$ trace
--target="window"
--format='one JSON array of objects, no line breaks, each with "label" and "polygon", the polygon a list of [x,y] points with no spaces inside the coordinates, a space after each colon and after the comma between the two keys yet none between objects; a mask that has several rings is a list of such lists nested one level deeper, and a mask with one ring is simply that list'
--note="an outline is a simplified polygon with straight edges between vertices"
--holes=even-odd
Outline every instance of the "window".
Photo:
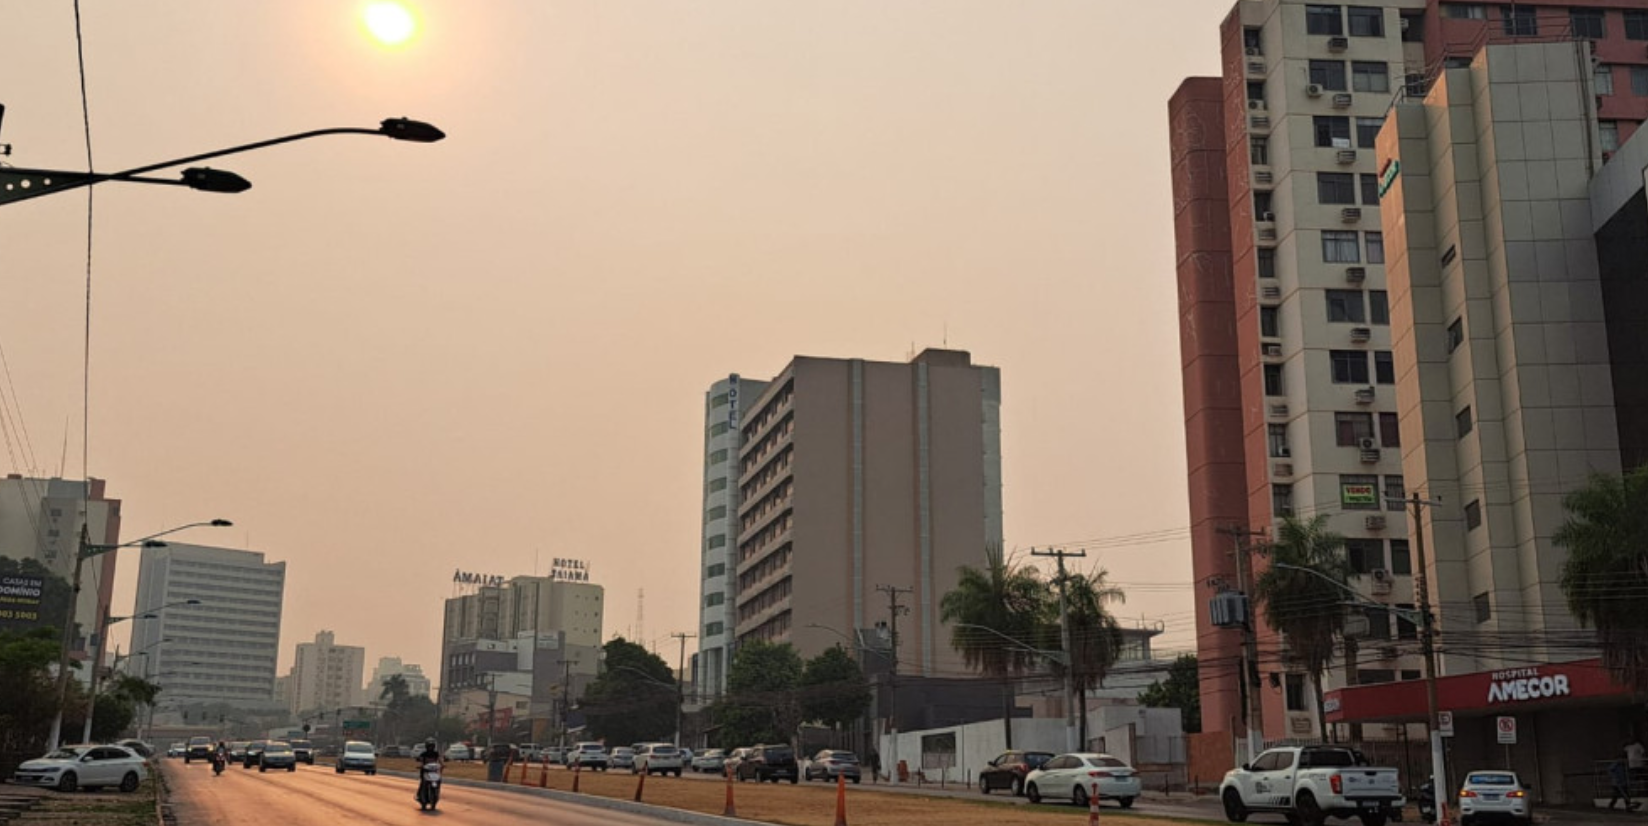
[{"label": "window", "polygon": [[725,519],[727,512],[726,506],[715,506],[707,511],[707,518],[711,520]]},{"label": "window", "polygon": [[718,477],[710,481],[708,487],[708,491],[713,493],[726,489],[728,482],[725,477]]},{"label": "window", "polygon": [[1369,313],[1370,321],[1376,325],[1390,325],[1389,315],[1388,294],[1385,290],[1370,290],[1369,294]]},{"label": "window", "polygon": [[1306,5],[1306,26],[1308,34],[1337,36],[1343,34],[1343,24],[1340,6],[1316,5]]},{"label": "window", "polygon": [[1354,175],[1347,173],[1334,173],[1318,172],[1316,174],[1319,204],[1356,204],[1357,196]]},{"label": "window", "polygon": [[1276,278],[1276,254],[1273,248],[1259,248],[1256,257],[1258,278]]},{"label": "window", "polygon": [[1277,307],[1265,306],[1260,308],[1260,316],[1261,336],[1271,338],[1279,337],[1279,312]]},{"label": "window", "polygon": [[1372,148],[1376,145],[1377,136],[1383,124],[1383,119],[1375,117],[1356,117],[1355,122],[1357,145],[1362,148]]},{"label": "window", "polygon": [[727,539],[726,535],[722,534],[717,534],[708,538],[707,545],[709,549],[716,549],[725,547]]},{"label": "window", "polygon": [[729,428],[728,423],[723,421],[721,422],[717,422],[710,427],[709,434],[711,438],[725,434]]},{"label": "window", "polygon": [[1481,526],[1482,522],[1480,500],[1473,500],[1465,505],[1464,512],[1467,530],[1473,530]]},{"label": "window", "polygon": [[714,622],[704,625],[704,634],[707,638],[721,635],[724,630],[724,623],[720,622]]},{"label": "window", "polygon": [[1350,6],[1347,11],[1349,35],[1357,37],[1384,37],[1383,10],[1379,8]]},{"label": "window", "polygon": [[1322,232],[1323,261],[1327,263],[1361,263],[1360,255],[1358,233],[1354,231],[1327,230]]},{"label": "window", "polygon": [[1373,414],[1352,412],[1336,412],[1335,417],[1336,445],[1342,447],[1359,447],[1363,439],[1370,439],[1374,437]]},{"label": "window", "polygon": [[1284,458],[1290,456],[1290,452],[1287,442],[1287,426],[1283,424],[1267,424],[1269,455],[1274,458]]},{"label": "window", "polygon": [[1624,26],[1626,38],[1630,40],[1648,40],[1648,11],[1634,10],[1625,10],[1624,15]]},{"label": "window", "polygon": [[1471,408],[1468,405],[1457,413],[1455,417],[1457,437],[1462,438],[1472,432],[1473,428],[1473,422]]},{"label": "window", "polygon": [[[1400,447],[1400,439],[1399,418],[1396,413],[1384,412],[1378,414],[1379,433],[1382,446],[1389,448]],[[1390,477],[1395,479],[1400,486],[1401,477]]]},{"label": "window", "polygon": [[1252,136],[1250,140],[1250,163],[1255,166],[1269,166],[1268,145],[1268,137],[1262,136]]},{"label": "window", "polygon": [[1336,60],[1310,60],[1308,66],[1308,83],[1316,84],[1329,91],[1347,91],[1347,80],[1345,62]]},{"label": "window", "polygon": [[704,608],[713,608],[718,605],[724,604],[727,600],[727,595],[718,591],[704,595]]},{"label": "window", "polygon": [[1595,95],[1614,95],[1613,66],[1609,64],[1598,63],[1593,70],[1593,86]]},{"label": "window", "polygon": [[1274,219],[1273,197],[1271,192],[1259,190],[1254,192],[1254,211],[1256,219],[1260,221],[1268,221]]},{"label": "window", "polygon": [[711,409],[716,408],[726,405],[729,400],[729,396],[726,392],[712,397],[710,404]]},{"label": "window", "polygon": [[1278,517],[1289,516],[1293,514],[1293,506],[1292,485],[1279,483],[1271,485],[1272,495],[1273,514]]},{"label": "window", "polygon": [[1524,5],[1509,5],[1501,8],[1504,34],[1508,36],[1536,36],[1538,32],[1538,25],[1535,7]]},{"label": "window", "polygon": [[1386,93],[1390,92],[1390,77],[1388,64],[1384,62],[1373,62],[1353,61],[1351,66],[1352,76],[1352,90],[1357,92]]},{"label": "window", "polygon": [[1485,7],[1481,4],[1473,3],[1440,3],[1441,17],[1451,19],[1470,19],[1485,20],[1487,16]]},{"label": "window", "polygon": [[1325,290],[1328,322],[1346,322],[1361,323],[1366,320],[1365,304],[1363,292],[1359,290]]},{"label": "window", "polygon": [[1384,550],[1383,541],[1375,539],[1345,539],[1346,556],[1353,573],[1360,574],[1369,574],[1372,570],[1385,568]]},{"label": "window", "polygon": [[1376,231],[1365,232],[1366,259],[1369,264],[1381,264],[1385,262],[1385,252],[1382,232]]},{"label": "window", "polygon": [[[1390,612],[1384,607],[1367,607],[1362,609],[1368,621],[1368,628],[1367,639],[1376,642],[1389,640],[1391,635],[1390,622]],[[1377,671],[1372,673],[1378,676],[1368,682],[1393,682],[1394,674],[1389,671]],[[1375,540],[1372,544],[1382,552],[1382,544]],[[1383,565],[1374,565],[1370,570],[1383,567]]]},{"label": "window", "polygon": [[1393,539],[1390,544],[1391,569],[1392,574],[1411,574],[1412,563],[1409,545],[1409,541],[1404,539]]},{"label": "window", "polygon": [[726,565],[723,563],[717,563],[707,566],[705,579],[716,579],[724,576],[726,571]]},{"label": "window", "polygon": [[1378,491],[1379,477],[1374,475],[1347,475],[1339,475],[1341,507],[1347,510],[1381,510]]},{"label": "window", "polygon": [[1406,681],[1411,681],[1418,680],[1422,678],[1420,670],[1409,670],[1403,669],[1400,673],[1401,680]]},{"label": "window", "polygon": [[1648,96],[1648,67],[1642,66],[1631,66],[1630,71],[1631,91],[1632,95],[1639,96]]},{"label": "window", "polygon": [[1243,33],[1244,48],[1251,51],[1256,54],[1262,54],[1261,30],[1257,28],[1244,28]]},{"label": "window", "polygon": [[1284,675],[1285,691],[1285,705],[1287,711],[1308,711],[1307,700],[1307,690],[1306,679],[1303,674],[1289,673]]},{"label": "window", "polygon": [[1362,351],[1343,351],[1335,350],[1330,352],[1332,383],[1367,384],[1369,380],[1367,354]]},{"label": "window", "polygon": [[1266,98],[1263,81],[1250,81],[1246,84],[1247,92],[1247,97],[1249,101],[1259,101],[1262,105]]},{"label": "window", "polygon": [[1450,354],[1460,347],[1463,342],[1463,320],[1460,316],[1452,322],[1447,329],[1447,350]]},{"label": "window", "polygon": [[1472,600],[1475,616],[1477,623],[1484,623],[1490,620],[1492,616],[1491,601],[1489,592],[1483,592],[1474,596]]},{"label": "window", "polygon": [[1351,142],[1350,118],[1346,116],[1313,116],[1312,120],[1316,146],[1323,147],[1350,148]]},{"label": "window", "polygon": [[709,459],[709,463],[713,465],[725,462],[728,458],[728,449],[718,449],[710,454]]},{"label": "window", "polygon": [[[1393,511],[1402,511],[1405,506],[1405,482],[1402,476],[1393,476],[1387,475],[1385,479],[1385,490],[1384,495],[1385,509]],[[1404,554],[1406,551],[1406,546],[1404,541]]]},{"label": "window", "polygon": [[[1357,673],[1356,685],[1375,685],[1395,682],[1395,671],[1387,669],[1381,669],[1363,670],[1359,669]],[[1376,631],[1378,630],[1370,615],[1370,628]],[[1378,639],[1386,639],[1385,636]],[[1380,613],[1384,613],[1381,608]]]},{"label": "window", "polygon": [[1379,202],[1379,178],[1376,174],[1368,173],[1363,173],[1358,176],[1361,202],[1365,206],[1377,206]]},{"label": "window", "polygon": [[1599,132],[1601,147],[1604,152],[1614,152],[1618,150],[1620,143],[1619,127],[1617,121],[1599,121]]},{"label": "window", "polygon": [[1264,391],[1267,396],[1279,396],[1284,395],[1282,379],[1282,364],[1264,364],[1263,369]]},{"label": "window", "polygon": [[1603,10],[1587,8],[1572,8],[1570,12],[1570,22],[1572,34],[1577,38],[1598,39],[1603,39],[1606,35],[1605,19]]},{"label": "window", "polygon": [[1391,385],[1395,384],[1393,357],[1391,351],[1375,351],[1374,356],[1376,384]]}]

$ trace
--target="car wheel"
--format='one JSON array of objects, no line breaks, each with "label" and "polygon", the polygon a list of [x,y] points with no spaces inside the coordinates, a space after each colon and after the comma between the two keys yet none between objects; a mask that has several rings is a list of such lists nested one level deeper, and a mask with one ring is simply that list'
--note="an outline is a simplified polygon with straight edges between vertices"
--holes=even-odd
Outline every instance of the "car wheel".
[{"label": "car wheel", "polygon": [[185,764],[187,765],[192,762],[192,760],[189,756],[185,756]]},{"label": "car wheel", "polygon": [[1132,808],[1135,798],[1131,797],[1124,797],[1119,799],[1118,801],[1122,809],[1127,809]]},{"label": "car wheel", "polygon": [[335,767],[335,773],[340,774],[345,774],[345,769],[340,765]]},{"label": "car wheel", "polygon": [[1226,789],[1222,797],[1222,802],[1225,816],[1228,821],[1234,823],[1242,823],[1248,818],[1248,812],[1239,794],[1234,788]]},{"label": "car wheel", "polygon": [[296,764],[295,763],[287,768],[288,772],[295,772],[296,768]]},{"label": "car wheel", "polygon": [[1304,826],[1322,826],[1325,822],[1325,816],[1314,796],[1309,790],[1300,793],[1296,800],[1296,805]]},{"label": "car wheel", "polygon": [[118,789],[124,793],[130,793],[136,791],[141,781],[136,772],[129,772],[123,777]]},{"label": "car wheel", "polygon": [[[788,781],[793,785],[797,784],[798,778],[792,775]],[[775,783],[777,782],[777,778],[775,778]]]},{"label": "car wheel", "polygon": [[861,783],[861,776],[856,775],[852,777],[852,783],[857,784]]},{"label": "car wheel", "polygon": [[1016,778],[1013,782],[1011,789],[1014,796],[1024,796],[1025,792],[1024,786],[1024,782],[1022,778]]},{"label": "car wheel", "polygon": [[366,770],[366,774],[370,776],[375,776],[376,772],[376,769]]},{"label": "car wheel", "polygon": [[682,770],[678,768],[674,772],[674,776],[678,778],[682,777]]},{"label": "car wheel", "polygon": [[78,786],[78,779],[75,773],[71,771],[65,773],[60,779],[56,787],[58,791],[63,792],[71,793],[77,790]]},{"label": "car wheel", "polygon": [[1026,793],[1030,802],[1034,804],[1041,802],[1041,795],[1039,789],[1035,783],[1030,783],[1026,788]]},{"label": "car wheel", "polygon": [[981,793],[985,795],[989,795],[991,791],[991,787],[987,779],[983,777],[980,777],[979,782],[979,788]]},{"label": "car wheel", "polygon": [[1078,783],[1073,786],[1072,795],[1072,803],[1079,808],[1087,808],[1089,804],[1088,792]]}]

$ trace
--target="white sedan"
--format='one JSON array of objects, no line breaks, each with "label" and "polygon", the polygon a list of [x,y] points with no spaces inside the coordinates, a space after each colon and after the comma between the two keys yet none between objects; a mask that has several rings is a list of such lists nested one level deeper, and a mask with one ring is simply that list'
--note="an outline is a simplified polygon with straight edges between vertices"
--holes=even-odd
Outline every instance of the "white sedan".
[{"label": "white sedan", "polygon": [[1045,799],[1070,801],[1079,806],[1089,806],[1090,792],[1096,788],[1099,799],[1115,799],[1124,808],[1130,808],[1141,791],[1141,782],[1136,771],[1124,761],[1106,754],[1092,753],[1072,753],[1055,756],[1025,778],[1025,792],[1031,803],[1038,803]]},{"label": "white sedan", "polygon": [[1532,819],[1528,789],[1513,771],[1477,771],[1468,773],[1459,795],[1460,823],[1464,826],[1491,819],[1505,819],[1517,824],[1531,824]]},{"label": "white sedan", "polygon": [[117,787],[123,792],[134,792],[147,774],[146,760],[128,749],[118,746],[75,745],[62,747],[41,758],[24,762],[13,775],[13,781],[20,784],[52,787],[64,792],[72,792],[80,788],[95,790],[107,786]]}]

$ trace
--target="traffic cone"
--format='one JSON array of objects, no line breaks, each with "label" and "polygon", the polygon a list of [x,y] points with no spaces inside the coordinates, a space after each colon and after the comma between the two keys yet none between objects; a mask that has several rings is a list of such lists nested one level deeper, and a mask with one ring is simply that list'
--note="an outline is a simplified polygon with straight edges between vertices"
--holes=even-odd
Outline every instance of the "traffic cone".
[{"label": "traffic cone", "polygon": [[838,781],[836,801],[836,809],[834,826],[847,826],[846,811],[846,797],[845,776],[844,772],[838,774]]},{"label": "traffic cone", "polygon": [[576,762],[574,765],[574,778],[572,790],[575,793],[579,792],[579,781],[581,770],[581,762]]},{"label": "traffic cone", "polygon": [[547,760],[541,764],[541,768],[539,780],[539,788],[547,788],[547,769],[548,763]]},{"label": "traffic cone", "polygon": [[723,816],[731,818],[737,816],[734,800],[733,778],[731,770],[724,770],[725,780],[725,802]]},{"label": "traffic cone", "polygon": [[1099,794],[1096,782],[1091,785],[1091,792],[1089,796],[1089,805],[1088,826],[1099,826],[1100,822]]},{"label": "traffic cone", "polygon": [[634,802],[641,802],[646,777],[650,774],[650,771],[644,771],[639,773],[637,786],[633,798]]}]

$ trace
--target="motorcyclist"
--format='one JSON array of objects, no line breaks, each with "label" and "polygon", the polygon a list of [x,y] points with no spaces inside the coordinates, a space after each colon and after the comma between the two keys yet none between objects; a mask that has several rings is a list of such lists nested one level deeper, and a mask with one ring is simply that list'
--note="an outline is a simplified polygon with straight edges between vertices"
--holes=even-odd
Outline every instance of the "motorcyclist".
[{"label": "motorcyclist", "polygon": [[229,752],[227,744],[220,740],[213,752],[212,761],[214,773],[220,773],[226,765],[229,757]]},{"label": "motorcyclist", "polygon": [[419,778],[418,790],[415,798],[422,809],[433,808],[438,800],[438,786],[431,783],[431,773],[435,783],[438,783],[440,769],[444,761],[432,738],[424,744],[423,751],[416,756]]}]

